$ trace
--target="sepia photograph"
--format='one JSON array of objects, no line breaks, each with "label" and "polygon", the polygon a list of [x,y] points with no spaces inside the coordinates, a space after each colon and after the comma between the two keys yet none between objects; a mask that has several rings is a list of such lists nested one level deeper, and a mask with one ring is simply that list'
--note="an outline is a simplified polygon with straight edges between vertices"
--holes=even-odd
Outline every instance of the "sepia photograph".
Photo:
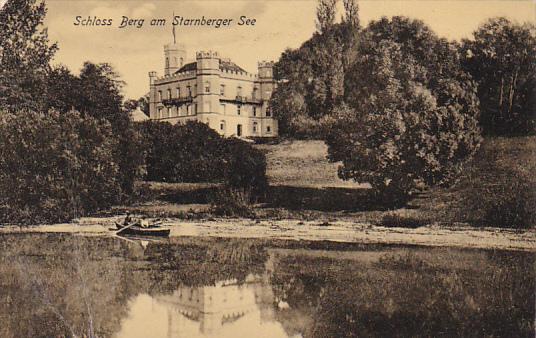
[{"label": "sepia photograph", "polygon": [[0,338],[244,338],[441,337],[536,338],[536,0],[0,0]]}]

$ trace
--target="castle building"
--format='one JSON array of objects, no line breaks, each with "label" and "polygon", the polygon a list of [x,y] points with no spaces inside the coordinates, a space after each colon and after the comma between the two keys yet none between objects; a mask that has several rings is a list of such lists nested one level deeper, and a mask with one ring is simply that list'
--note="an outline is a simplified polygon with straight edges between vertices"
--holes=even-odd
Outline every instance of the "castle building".
[{"label": "castle building", "polygon": [[174,124],[193,120],[205,123],[223,136],[230,136],[254,138],[259,137],[275,137],[278,133],[278,125],[270,110],[269,101],[275,86],[275,82],[273,78],[273,62],[258,62],[258,74],[249,73],[234,63],[229,59],[220,57],[219,53],[212,51],[201,51],[196,53],[196,60],[188,63],[185,45],[175,43],[164,46],[165,63],[164,76],[158,77],[156,71],[149,72],[150,91],[149,96],[149,103],[150,119],[160,121],[167,121]]}]

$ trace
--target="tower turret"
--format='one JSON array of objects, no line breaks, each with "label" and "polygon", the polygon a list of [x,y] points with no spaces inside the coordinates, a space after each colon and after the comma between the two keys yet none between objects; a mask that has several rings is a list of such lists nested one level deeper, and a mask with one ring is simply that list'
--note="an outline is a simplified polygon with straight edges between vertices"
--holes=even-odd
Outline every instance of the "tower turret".
[{"label": "tower turret", "polygon": [[169,75],[174,73],[184,65],[187,56],[186,49],[184,44],[171,43],[164,46],[165,62],[165,70],[164,68],[165,75]]}]

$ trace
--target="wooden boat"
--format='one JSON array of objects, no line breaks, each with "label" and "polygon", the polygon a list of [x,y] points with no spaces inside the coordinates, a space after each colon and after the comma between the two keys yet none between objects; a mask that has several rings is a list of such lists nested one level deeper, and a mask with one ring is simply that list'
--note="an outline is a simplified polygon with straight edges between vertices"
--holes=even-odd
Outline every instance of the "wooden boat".
[{"label": "wooden boat", "polygon": [[147,227],[142,227],[139,223],[124,225],[116,222],[116,228],[119,230],[115,233],[118,235],[143,236],[149,236],[168,237],[170,233],[170,229],[164,229],[157,225],[151,225]]}]

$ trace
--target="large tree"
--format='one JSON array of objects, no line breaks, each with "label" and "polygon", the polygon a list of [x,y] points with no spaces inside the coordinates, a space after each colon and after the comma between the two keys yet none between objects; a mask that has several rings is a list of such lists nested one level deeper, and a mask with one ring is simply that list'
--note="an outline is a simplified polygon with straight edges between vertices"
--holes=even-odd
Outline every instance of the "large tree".
[{"label": "large tree", "polygon": [[35,0],[8,0],[0,10],[0,107],[7,111],[14,112],[21,109],[29,109],[42,110],[44,103],[42,99],[46,92],[46,78],[50,68],[49,64],[57,48],[55,44],[49,44],[47,30],[42,26],[46,11],[44,2],[39,3]]},{"label": "large tree", "polygon": [[520,134],[536,132],[536,27],[532,24],[515,24],[504,18],[493,18],[481,25],[473,34],[474,39],[464,40],[461,48],[465,67],[479,84],[479,89],[478,93],[481,104],[481,123],[485,133],[492,134]]},{"label": "large tree", "polygon": [[272,98],[272,106],[281,126],[280,134],[298,137],[321,137],[323,133],[323,122],[328,116],[334,107],[341,102],[344,97],[344,87],[346,71],[355,59],[359,28],[358,6],[355,0],[344,0],[345,14],[341,23],[335,23],[336,1],[320,1],[317,10],[317,21],[320,29],[298,49],[285,51],[275,67],[275,78],[280,82]]},{"label": "large tree", "polygon": [[48,78],[46,108],[55,110],[64,113],[74,110],[78,111],[84,117],[107,120],[111,125],[114,137],[118,140],[114,149],[114,156],[119,165],[120,169],[118,178],[121,183],[122,191],[127,195],[133,192],[135,180],[141,178],[143,171],[144,153],[140,151],[141,147],[140,137],[130,118],[128,107],[124,107],[121,91],[123,83],[111,65],[106,63],[96,64],[89,62],[85,62],[78,76],[73,75],[67,68],[59,66],[53,69]]},{"label": "large tree", "polygon": [[343,178],[368,182],[380,193],[396,201],[404,201],[420,182],[429,185],[450,184],[457,175],[462,164],[474,154],[480,141],[478,124],[478,101],[476,97],[476,86],[461,69],[456,46],[438,38],[432,31],[421,22],[402,18],[372,22],[362,35],[359,47],[359,57],[348,72],[345,85],[346,103],[336,107],[330,133],[327,139],[330,161],[343,161],[338,174]]},{"label": "large tree", "polygon": [[61,114],[53,111],[46,114],[20,110],[17,114],[5,113],[0,114],[0,222],[35,224],[42,222],[50,222],[65,221],[111,205],[120,200],[121,188],[117,179],[120,170],[114,155],[117,141],[108,122],[88,117],[83,118],[76,112]]}]

